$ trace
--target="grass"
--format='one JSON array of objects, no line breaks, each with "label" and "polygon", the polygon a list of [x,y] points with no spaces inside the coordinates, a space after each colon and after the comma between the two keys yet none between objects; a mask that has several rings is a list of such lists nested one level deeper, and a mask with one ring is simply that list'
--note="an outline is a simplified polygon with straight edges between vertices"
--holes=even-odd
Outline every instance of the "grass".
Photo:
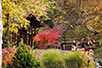
[{"label": "grass", "polygon": [[[57,49],[34,49],[33,52],[35,56],[36,54],[36,59],[39,61],[41,61],[41,55],[49,50],[57,50],[62,56],[67,55],[67,56],[73,53],[72,51],[63,50]],[[88,68],[94,68],[94,66],[90,67]],[[82,68],[87,68],[87,66],[86,66]]]},{"label": "grass", "polygon": [[[35,56],[36,54],[36,59],[39,60],[40,60],[42,54],[47,51],[50,50],[55,50],[53,49],[34,49],[33,52]],[[57,49],[62,55],[67,54],[69,54],[73,52],[69,51]]]}]

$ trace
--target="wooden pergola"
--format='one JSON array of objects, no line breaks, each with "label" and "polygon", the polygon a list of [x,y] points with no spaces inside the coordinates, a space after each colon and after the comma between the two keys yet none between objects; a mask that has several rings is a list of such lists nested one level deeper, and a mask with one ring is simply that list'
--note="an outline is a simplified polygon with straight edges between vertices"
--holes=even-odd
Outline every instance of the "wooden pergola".
[{"label": "wooden pergola", "polygon": [[[38,27],[44,27],[44,25],[40,21],[37,20],[36,17],[33,13],[28,13],[27,15],[26,14],[24,18],[25,18],[30,21],[30,25],[28,26],[28,31],[24,28],[18,30],[19,31],[19,34],[20,36],[18,37],[17,45],[20,42],[20,38],[23,38],[23,41],[25,44],[31,45],[32,48],[32,45],[34,44],[35,47],[35,42],[33,43],[33,41],[34,39],[33,39],[36,34],[36,28],[38,28]],[[29,32],[27,33],[27,32]],[[28,34],[28,33],[30,33]],[[29,40],[29,41],[28,40]]]},{"label": "wooden pergola", "polygon": [[[36,28],[40,27],[44,27],[44,26],[41,22],[37,20],[35,15],[32,13],[30,13],[26,15],[25,18],[30,21],[30,26],[27,27],[30,29],[31,29],[31,48],[33,44],[33,38],[36,34]],[[34,41],[34,45],[35,47],[35,43]],[[33,33],[34,31],[34,35]],[[33,29],[34,29],[34,30],[33,31]]]}]

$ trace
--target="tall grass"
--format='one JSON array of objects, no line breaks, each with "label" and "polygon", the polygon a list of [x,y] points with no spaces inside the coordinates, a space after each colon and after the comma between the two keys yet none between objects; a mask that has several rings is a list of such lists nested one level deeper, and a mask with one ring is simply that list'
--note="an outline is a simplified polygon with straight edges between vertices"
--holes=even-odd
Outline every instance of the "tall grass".
[{"label": "tall grass", "polygon": [[81,56],[79,52],[74,52],[68,55],[64,55],[65,64],[66,68],[83,68],[83,58],[80,58]]},{"label": "tall grass", "polygon": [[63,66],[65,66],[63,58],[59,52],[57,51],[59,50],[54,49],[53,50],[49,50],[42,54],[41,63],[43,67],[44,68],[66,68]]}]

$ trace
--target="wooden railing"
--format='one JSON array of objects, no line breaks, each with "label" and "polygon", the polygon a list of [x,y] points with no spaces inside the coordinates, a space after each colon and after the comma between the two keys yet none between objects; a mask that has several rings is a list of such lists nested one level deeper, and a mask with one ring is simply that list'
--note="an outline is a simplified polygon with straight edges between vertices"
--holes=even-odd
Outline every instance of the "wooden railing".
[{"label": "wooden railing", "polygon": [[[77,43],[73,42],[63,42],[65,43],[61,43],[61,49],[64,50],[68,50],[67,47],[69,48],[70,51],[72,47],[72,45],[73,45],[78,47],[80,44],[81,48],[85,48],[85,50],[87,50],[91,49],[95,50],[100,47],[99,42],[92,42],[92,44],[90,43],[89,45],[88,42],[81,42]],[[89,47],[86,49],[85,46]],[[91,46],[96,45],[93,47]]]}]

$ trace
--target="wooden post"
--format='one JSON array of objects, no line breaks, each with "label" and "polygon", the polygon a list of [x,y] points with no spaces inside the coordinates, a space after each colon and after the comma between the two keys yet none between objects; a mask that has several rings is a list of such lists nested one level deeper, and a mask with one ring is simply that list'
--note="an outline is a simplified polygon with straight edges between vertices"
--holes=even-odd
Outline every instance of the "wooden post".
[{"label": "wooden post", "polygon": [[17,41],[17,47],[19,45],[20,39],[20,30],[18,29]]},{"label": "wooden post", "polygon": [[23,33],[22,31],[23,35],[23,41],[26,45],[27,43],[27,30],[23,29]]},{"label": "wooden post", "polygon": [[22,30],[20,28],[20,40],[22,37]]},{"label": "wooden post", "polygon": [[[36,26],[34,26],[34,38],[36,35]],[[34,41],[34,49],[35,47],[36,41],[35,43]]]},{"label": "wooden post", "polygon": [[31,28],[31,48],[33,44],[33,28]]},{"label": "wooden post", "polygon": [[61,44],[61,49],[64,50],[63,48],[63,44]]},{"label": "wooden post", "polygon": [[28,45],[31,45],[30,41],[31,43],[31,40],[30,29],[29,27],[29,35],[28,33],[29,37]]},{"label": "wooden post", "polygon": [[12,42],[14,42],[14,37],[12,32]]},{"label": "wooden post", "polygon": [[16,44],[16,34],[14,32],[14,44]]},{"label": "wooden post", "polygon": [[70,51],[72,47],[70,43]]}]

